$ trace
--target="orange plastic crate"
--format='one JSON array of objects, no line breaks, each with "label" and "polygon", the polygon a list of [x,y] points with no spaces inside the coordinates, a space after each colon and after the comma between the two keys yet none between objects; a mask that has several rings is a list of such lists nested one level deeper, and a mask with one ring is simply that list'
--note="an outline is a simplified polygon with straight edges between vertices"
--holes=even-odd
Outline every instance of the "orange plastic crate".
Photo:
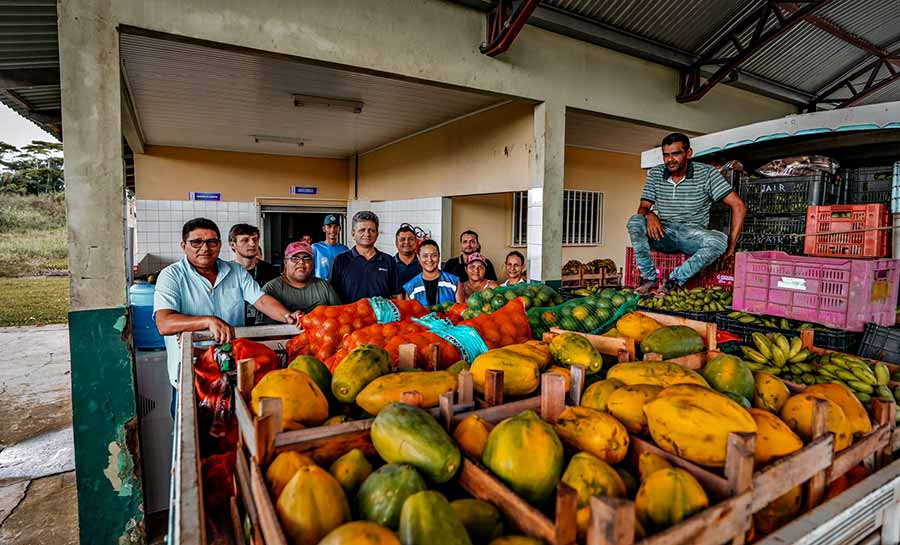
[{"label": "orange plastic crate", "polygon": [[807,210],[806,231],[804,246],[804,253],[811,256],[826,257],[879,258],[888,256],[890,245],[890,230],[865,230],[890,227],[890,217],[887,207],[883,204],[852,204],[847,205],[811,206]]}]

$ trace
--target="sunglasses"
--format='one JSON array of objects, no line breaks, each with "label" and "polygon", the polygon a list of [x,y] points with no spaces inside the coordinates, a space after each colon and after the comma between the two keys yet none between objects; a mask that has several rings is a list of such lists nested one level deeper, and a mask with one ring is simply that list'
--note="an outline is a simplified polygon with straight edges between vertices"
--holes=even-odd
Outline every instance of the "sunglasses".
[{"label": "sunglasses", "polygon": [[191,247],[195,249],[200,249],[204,244],[210,249],[219,247],[221,244],[221,240],[216,238],[211,239],[196,239],[188,240],[187,242]]}]

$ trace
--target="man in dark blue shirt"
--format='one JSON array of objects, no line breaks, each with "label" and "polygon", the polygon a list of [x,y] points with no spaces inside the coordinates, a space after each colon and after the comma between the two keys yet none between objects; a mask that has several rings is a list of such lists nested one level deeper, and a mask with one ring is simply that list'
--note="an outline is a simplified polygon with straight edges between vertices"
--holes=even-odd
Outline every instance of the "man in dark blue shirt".
[{"label": "man in dark blue shirt", "polygon": [[329,280],[342,302],[349,303],[365,298],[380,296],[386,298],[402,298],[402,287],[399,281],[396,264],[393,257],[375,248],[375,243],[378,237],[379,218],[372,211],[359,211],[352,217],[351,235],[356,243],[350,250],[335,257],[331,270]]},{"label": "man in dark blue shirt", "polygon": [[423,271],[416,254],[417,250],[417,242],[416,233],[410,225],[403,223],[397,231],[395,237],[396,246],[398,251],[394,258],[398,273],[400,285],[402,286],[417,275]]}]

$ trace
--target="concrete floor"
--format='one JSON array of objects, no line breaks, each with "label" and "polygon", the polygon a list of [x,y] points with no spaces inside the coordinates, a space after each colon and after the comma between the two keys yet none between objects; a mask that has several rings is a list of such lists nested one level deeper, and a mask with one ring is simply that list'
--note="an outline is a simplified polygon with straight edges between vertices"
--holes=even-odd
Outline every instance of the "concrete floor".
[{"label": "concrete floor", "polygon": [[68,332],[65,324],[39,327],[0,328],[0,384],[0,543],[22,545],[78,545],[78,521],[72,437]]}]

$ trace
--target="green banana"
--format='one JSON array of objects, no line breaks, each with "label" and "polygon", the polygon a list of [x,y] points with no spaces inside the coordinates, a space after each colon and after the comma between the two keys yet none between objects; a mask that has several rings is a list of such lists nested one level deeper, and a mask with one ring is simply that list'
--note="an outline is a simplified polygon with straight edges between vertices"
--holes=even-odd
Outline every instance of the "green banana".
[{"label": "green banana", "polygon": [[878,383],[877,379],[873,373],[867,368],[864,369],[855,365],[850,368],[851,373],[856,376],[860,380],[871,385],[875,385]]},{"label": "green banana", "polygon": [[768,359],[772,359],[771,342],[762,334],[758,332],[754,332],[751,336],[753,342],[761,354]]},{"label": "green banana", "polygon": [[886,365],[881,362],[877,362],[874,367],[874,373],[876,377],[877,383],[880,386],[886,386],[890,380],[890,372]]},{"label": "green banana", "polygon": [[885,386],[877,386],[875,390],[878,399],[882,401],[889,402],[894,402],[894,399],[890,389]]},{"label": "green banana", "polygon": [[812,353],[807,348],[803,348],[787,360],[791,363],[798,363],[806,361]]},{"label": "green banana", "polygon": [[784,353],[786,360],[791,350],[790,344],[786,337],[780,333],[776,333],[773,337],[774,341]]},{"label": "green banana", "polygon": [[[865,403],[867,403],[871,401],[871,395],[869,394],[864,393],[860,392],[854,392],[854,394],[860,402]],[[900,414],[900,412],[897,413]]]},{"label": "green banana", "polygon": [[769,359],[764,356],[758,351],[746,346],[741,346],[741,350],[743,351],[744,355],[753,361],[757,363],[765,364],[769,362]]},{"label": "green banana", "polygon": [[858,392],[862,392],[864,393],[871,394],[875,391],[874,387],[868,384],[859,381],[853,380],[848,380],[847,385],[852,389]]},{"label": "green banana", "polygon": [[771,346],[772,356],[772,362],[778,367],[783,367],[787,361],[785,352],[783,350],[778,344],[774,344]]}]

